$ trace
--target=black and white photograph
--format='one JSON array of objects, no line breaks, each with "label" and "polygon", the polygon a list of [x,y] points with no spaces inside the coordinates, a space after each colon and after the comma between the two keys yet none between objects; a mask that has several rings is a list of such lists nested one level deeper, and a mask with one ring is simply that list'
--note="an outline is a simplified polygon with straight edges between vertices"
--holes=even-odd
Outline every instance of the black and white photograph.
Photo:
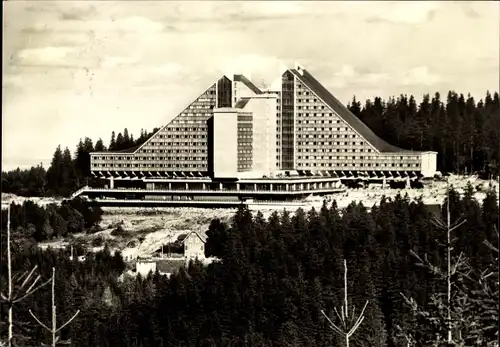
[{"label": "black and white photograph", "polygon": [[2,48],[2,137],[0,295],[0,347],[499,347],[500,115],[500,1],[316,1],[4,0]]}]

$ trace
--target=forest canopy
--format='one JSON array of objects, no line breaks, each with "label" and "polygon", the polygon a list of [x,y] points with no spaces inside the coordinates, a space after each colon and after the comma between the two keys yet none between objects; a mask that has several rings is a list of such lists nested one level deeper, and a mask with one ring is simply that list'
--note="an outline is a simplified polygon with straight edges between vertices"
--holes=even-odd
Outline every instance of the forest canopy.
[{"label": "forest canopy", "polygon": [[[441,268],[446,261],[446,234],[432,223],[433,216],[446,221],[446,204],[437,213],[430,210],[421,200],[413,201],[399,195],[392,200],[383,198],[378,206],[368,208],[360,203],[354,203],[340,212],[335,203],[317,210],[275,213],[265,220],[261,213],[253,214],[245,208],[238,209],[230,224],[214,219],[207,232],[206,256],[217,256],[221,261],[205,266],[195,261],[169,278],[157,272],[146,277],[119,279],[125,266],[119,253],[112,255],[108,248],[83,262],[68,259],[69,251],[41,250],[24,243],[15,246],[23,250],[14,253],[14,269],[19,272],[38,264],[43,279],[50,277],[52,265],[57,269],[57,308],[63,322],[79,308],[82,312],[61,334],[73,346],[201,346],[344,346],[337,335],[332,332],[320,311],[325,310],[331,317],[335,317],[334,307],[339,307],[343,299],[343,259],[347,260],[349,270],[348,285],[350,303],[359,308],[368,299],[365,319],[352,339],[351,346],[392,347],[406,345],[406,334],[410,333],[417,342],[413,346],[430,346],[446,337],[443,326],[415,316],[401,295],[409,296],[431,308],[432,299],[445,290],[446,281],[418,265],[411,251],[424,256]],[[466,295],[457,294],[453,300],[454,337],[460,336],[466,346],[491,346],[487,342],[498,341],[498,254],[483,242],[498,243],[498,206],[496,193],[490,189],[483,201],[476,201],[470,186],[462,197],[452,189],[448,198],[452,220],[465,220],[454,233],[453,254],[467,260],[468,277],[474,278],[492,265],[497,274],[483,280],[493,291],[487,291],[476,281],[471,285],[458,275],[453,280]],[[16,328],[17,339],[23,339],[27,347],[50,341],[50,335],[36,324],[27,312],[30,308],[47,322],[50,316],[50,291],[43,289],[17,307],[14,313],[22,326]],[[2,258],[1,267],[2,283],[6,281],[6,261]],[[6,311],[2,306],[1,321],[5,322]],[[2,324],[1,337],[5,337],[6,329]],[[2,242],[2,256],[5,257],[5,242]],[[438,316],[439,307],[431,314]]]}]

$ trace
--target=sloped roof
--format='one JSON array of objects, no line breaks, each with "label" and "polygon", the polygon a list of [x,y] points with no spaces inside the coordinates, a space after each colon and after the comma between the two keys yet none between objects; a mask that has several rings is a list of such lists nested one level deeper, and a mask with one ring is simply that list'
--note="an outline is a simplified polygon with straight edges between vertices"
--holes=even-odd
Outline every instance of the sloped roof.
[{"label": "sloped roof", "polygon": [[181,238],[178,238],[178,240],[183,242],[192,234],[194,233],[195,234],[205,243],[206,242],[206,238],[205,234],[199,233],[195,231],[192,231],[186,235],[182,240],[179,239]]},{"label": "sloped roof", "polygon": [[184,240],[190,233],[182,233],[184,234],[179,234],[176,241],[178,241],[183,242]]},{"label": "sloped roof", "polygon": [[234,81],[238,81],[241,82],[256,94],[263,94],[263,93],[256,85],[243,75],[239,74],[238,75],[234,75]]},{"label": "sloped roof", "polygon": [[244,98],[240,99],[235,105],[235,108],[243,109],[247,104],[249,102],[250,98]]},{"label": "sloped roof", "polygon": [[[165,123],[144,142],[140,145],[131,148],[118,151],[95,152],[91,152],[91,154],[95,154],[102,153],[110,154],[127,153],[134,154],[139,149],[146,144],[150,142],[152,138],[162,131],[166,127],[188,107],[197,99],[207,91],[215,84],[220,80],[224,78],[230,79],[226,75],[219,72],[215,72],[215,73],[205,78],[201,78],[198,84],[203,85],[210,85],[201,92],[196,92],[196,94],[183,94],[181,97],[181,101],[179,101],[183,103],[183,108],[179,109],[178,113],[172,113],[173,117],[172,117]],[[248,81],[252,84],[249,80],[242,76],[244,80]]]},{"label": "sloped roof", "polygon": [[94,154],[121,154],[119,153],[131,154],[135,152],[140,146],[141,145],[139,145],[126,149],[109,151],[93,152],[90,153]]},{"label": "sloped roof", "polygon": [[303,69],[299,71],[295,69],[288,70],[293,73],[302,83],[308,87],[331,108],[346,122],[366,140],[380,152],[411,152],[416,153],[418,152],[403,149],[388,143],[375,134],[371,129],[358,118],[345,106],[336,98],[318,81],[307,71]]},{"label": "sloped roof", "polygon": [[113,152],[118,153],[133,153],[142,145],[139,145],[135,146],[131,148],[115,151]]}]

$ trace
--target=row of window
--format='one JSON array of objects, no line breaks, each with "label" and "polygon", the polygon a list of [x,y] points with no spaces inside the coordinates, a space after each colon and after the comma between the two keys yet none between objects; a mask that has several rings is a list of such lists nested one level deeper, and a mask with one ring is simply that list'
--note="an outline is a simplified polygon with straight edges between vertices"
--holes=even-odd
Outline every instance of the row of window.
[{"label": "row of window", "polygon": [[[158,150],[150,149],[140,151],[143,153],[204,153],[207,151],[204,149],[197,149],[199,150],[194,149],[190,149],[182,148],[187,146],[190,147],[196,147],[196,143],[192,143],[190,144],[182,145],[178,145],[182,147],[178,149],[156,149]],[[170,147],[174,147],[176,146],[172,146]]]},{"label": "row of window", "polygon": [[188,106],[187,110],[188,109],[192,110],[197,109],[197,110],[204,109],[210,109],[210,107],[214,105],[207,103],[206,104],[200,105],[192,105]]},{"label": "row of window", "polygon": [[147,164],[149,165],[141,164],[142,165],[134,164],[104,164],[100,165],[94,164],[91,166],[95,169],[106,168],[139,168],[145,170],[155,168],[192,168],[196,167],[197,168],[202,168],[206,167],[206,163],[204,164],[182,163],[183,164],[175,163],[177,164],[169,163],[164,164]]},{"label": "row of window", "polygon": [[[336,148],[334,149],[329,149],[329,152],[364,152],[364,149],[346,148],[342,149]],[[299,149],[298,152],[309,152],[309,150],[308,148],[304,149]],[[310,150],[312,152],[316,152],[320,150],[321,149],[317,149],[313,148],[311,149]],[[371,152],[371,149],[368,149],[368,152]]]},{"label": "row of window", "polygon": [[[356,138],[355,134],[347,135],[349,134],[338,135],[340,134],[299,134],[298,133],[297,138],[307,139],[308,138]],[[364,141],[360,141],[360,145],[364,145]]]},{"label": "row of window", "polygon": [[[364,152],[364,149],[348,148],[337,148],[333,149],[333,148],[326,149],[316,148],[306,148],[304,149],[297,149],[298,152],[361,152],[359,153]],[[371,150],[368,150],[368,152],[371,152]]]},{"label": "row of window", "polygon": [[[354,160],[379,160],[380,162],[380,157],[372,156],[298,156],[297,159],[302,159],[325,160],[329,159],[330,160],[340,160],[342,161],[351,159]],[[413,163],[418,166],[420,164],[418,163]],[[402,165],[404,164],[402,163],[398,163]],[[413,165],[411,164],[407,163],[409,164],[407,165]]]},{"label": "row of window", "polygon": [[[317,106],[315,105],[311,106],[305,105],[307,106],[296,106],[297,108],[297,110],[310,110],[323,109],[326,107],[324,106]],[[333,113],[329,113],[329,116],[333,116]]]},{"label": "row of window", "polygon": [[347,162],[339,163],[318,163],[312,162],[314,163],[304,162],[298,162],[297,164],[300,168],[300,166],[304,166],[308,167],[310,166],[314,167],[319,166],[323,167],[327,166],[332,167],[342,167],[340,166],[347,167],[397,167],[401,168],[405,167],[409,168],[414,167],[419,167],[419,164],[400,164],[402,163],[396,164],[394,163],[390,165],[388,164],[382,163],[384,164],[374,163],[372,166],[372,163],[345,163]]},{"label": "row of window", "polygon": [[[341,141],[333,142],[320,142],[311,141],[307,142],[302,142],[302,144],[310,146],[322,145],[326,144],[330,145],[334,145],[341,146],[341,145],[348,146],[356,146],[357,143],[355,142],[339,142]],[[362,142],[360,142],[360,145],[362,145]]]},{"label": "row of window", "polygon": [[[177,142],[169,144],[170,147],[180,146],[185,147],[185,146],[194,147],[203,147],[207,145],[207,142],[186,142],[182,143],[180,142]],[[156,153],[163,153],[163,151],[167,151],[169,150],[157,149],[143,149],[139,152],[142,153]]]},{"label": "row of window", "polygon": [[207,109],[207,113],[194,113],[184,112],[179,115],[172,120],[169,124],[180,124],[184,125],[189,124],[198,124],[206,122],[207,118],[211,117],[211,113],[210,109]]},{"label": "row of window", "polygon": [[[168,135],[168,138],[187,139],[205,139],[206,137],[206,135]],[[147,145],[154,146],[171,145],[172,143],[173,142],[165,141],[158,142],[158,141],[159,140],[148,143]]]},{"label": "row of window", "polygon": [[[207,131],[207,128],[205,127],[193,127],[191,128],[187,127],[181,128],[177,127],[175,128],[171,127],[173,128],[167,128],[166,131],[186,131],[184,132],[195,131],[202,132]],[[163,137],[167,138],[168,134],[166,135],[161,135],[160,133],[159,138],[163,138]]]},{"label": "row of window", "polygon": [[[314,99],[297,98],[297,100],[296,98],[297,103],[315,103],[322,102],[318,100],[314,98]],[[324,106],[323,107],[324,109]]]},{"label": "row of window", "polygon": [[[307,141],[303,142],[298,140],[297,145],[300,146],[307,146],[326,145],[337,145],[356,146],[358,142],[342,142],[342,143],[338,141],[336,142],[313,141]],[[363,146],[364,142],[363,142],[359,142],[359,145]],[[371,153],[371,151],[370,147],[366,150]]]},{"label": "row of window", "polygon": [[[192,142],[167,142],[161,143],[161,145],[162,146],[174,147],[179,146],[183,147],[188,146],[192,147],[193,146],[202,146],[207,143],[203,141],[198,142],[196,141]],[[146,148],[139,151],[142,153],[154,153],[155,149],[146,149]],[[159,151],[157,148],[156,151]],[[156,146],[160,146],[160,145],[156,145]]]},{"label": "row of window", "polygon": [[[296,123],[299,124],[340,124],[341,122],[341,120],[327,120],[327,121],[317,119],[319,120],[297,120]],[[345,130],[349,130],[350,129],[346,127]],[[344,128],[340,129],[343,130],[343,129]]]},{"label": "row of window", "polygon": [[253,116],[251,115],[238,115],[238,119],[237,117],[238,122],[252,122],[253,118]]},{"label": "row of window", "polygon": [[[133,162],[138,161],[154,161],[173,160],[191,160],[198,161],[207,160],[207,156],[187,156],[175,157],[169,156],[167,157],[139,157],[134,159]],[[101,163],[95,163],[98,165]],[[138,164],[141,165],[143,164]]]},{"label": "row of window", "polygon": [[313,117],[320,118],[333,118],[329,121],[336,123],[341,123],[341,120],[337,118],[336,114],[332,113],[316,113],[313,111],[307,111],[303,113],[299,112],[297,114],[297,118],[315,118]]},{"label": "row of window", "polygon": [[[302,92],[300,91],[296,94],[301,95],[310,95],[310,93],[311,92],[307,91]],[[299,84],[298,88],[302,88],[301,84],[300,86]]]},{"label": "row of window", "polygon": [[[163,160],[163,157],[146,157],[128,156],[124,157],[120,156],[115,157],[109,156],[94,156],[93,155],[92,160],[119,160],[117,161],[124,160]],[[170,149],[166,150],[159,150],[156,152],[163,153],[206,153],[206,149],[195,150],[197,149],[176,149],[178,150],[171,149],[173,150]],[[148,153],[155,153],[155,151],[153,150],[149,150]]]}]

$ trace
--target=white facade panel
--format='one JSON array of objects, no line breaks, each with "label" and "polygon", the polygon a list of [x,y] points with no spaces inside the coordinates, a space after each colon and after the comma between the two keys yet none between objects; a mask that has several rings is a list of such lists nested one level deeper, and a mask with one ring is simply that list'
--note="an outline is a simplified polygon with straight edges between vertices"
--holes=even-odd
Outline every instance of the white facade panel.
[{"label": "white facade panel", "polygon": [[253,155],[252,172],[255,177],[268,176],[272,176],[278,169],[276,161],[276,142],[277,132],[276,127],[277,111],[277,96],[274,94],[262,94],[251,98],[243,110],[246,112],[252,112],[253,116],[253,140],[252,144],[253,150]]},{"label": "white facade panel", "polygon": [[215,178],[237,178],[237,146],[238,144],[237,139],[238,133],[237,112],[235,109],[227,108],[223,109],[215,109],[213,119],[213,168]]},{"label": "white facade panel", "polygon": [[432,177],[436,174],[437,166],[437,152],[426,152],[421,154],[421,174],[425,177]]}]

